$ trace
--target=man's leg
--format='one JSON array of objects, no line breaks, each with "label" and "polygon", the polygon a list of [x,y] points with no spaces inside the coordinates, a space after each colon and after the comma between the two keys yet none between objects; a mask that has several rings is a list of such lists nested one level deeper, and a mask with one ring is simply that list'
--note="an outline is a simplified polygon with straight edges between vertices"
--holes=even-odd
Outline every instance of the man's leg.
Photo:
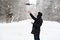
[{"label": "man's leg", "polygon": [[41,40],[39,38],[39,34],[34,34],[34,40]]}]

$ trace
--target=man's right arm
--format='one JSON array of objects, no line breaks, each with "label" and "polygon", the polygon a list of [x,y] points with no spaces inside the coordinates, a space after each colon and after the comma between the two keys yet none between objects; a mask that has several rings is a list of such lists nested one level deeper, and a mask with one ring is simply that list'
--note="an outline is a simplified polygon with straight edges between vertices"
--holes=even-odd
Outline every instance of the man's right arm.
[{"label": "man's right arm", "polygon": [[32,18],[32,19],[36,20],[36,19],[32,14],[31,12],[30,15]]}]

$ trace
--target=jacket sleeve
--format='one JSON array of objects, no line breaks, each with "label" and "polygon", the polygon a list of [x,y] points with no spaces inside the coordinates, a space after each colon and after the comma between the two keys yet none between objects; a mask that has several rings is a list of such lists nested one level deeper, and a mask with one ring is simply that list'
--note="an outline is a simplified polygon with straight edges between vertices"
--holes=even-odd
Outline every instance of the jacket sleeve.
[{"label": "jacket sleeve", "polygon": [[30,13],[31,18],[34,20],[36,20],[36,18]]}]

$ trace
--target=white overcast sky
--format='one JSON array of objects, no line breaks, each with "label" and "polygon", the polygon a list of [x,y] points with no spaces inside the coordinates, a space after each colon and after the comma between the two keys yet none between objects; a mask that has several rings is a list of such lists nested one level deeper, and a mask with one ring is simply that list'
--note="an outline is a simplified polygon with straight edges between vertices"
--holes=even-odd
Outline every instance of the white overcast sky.
[{"label": "white overcast sky", "polygon": [[36,0],[30,0],[28,1],[32,4],[36,4]]}]

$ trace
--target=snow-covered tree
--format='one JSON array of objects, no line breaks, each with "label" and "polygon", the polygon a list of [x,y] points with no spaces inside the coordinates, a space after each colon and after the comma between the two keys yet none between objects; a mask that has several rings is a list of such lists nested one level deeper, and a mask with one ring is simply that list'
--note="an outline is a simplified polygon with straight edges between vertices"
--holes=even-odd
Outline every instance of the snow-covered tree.
[{"label": "snow-covered tree", "polygon": [[37,4],[36,4],[39,12],[40,10],[43,14],[43,19],[45,20],[56,21],[60,22],[60,4],[59,6],[60,2],[59,0],[37,0]]}]

